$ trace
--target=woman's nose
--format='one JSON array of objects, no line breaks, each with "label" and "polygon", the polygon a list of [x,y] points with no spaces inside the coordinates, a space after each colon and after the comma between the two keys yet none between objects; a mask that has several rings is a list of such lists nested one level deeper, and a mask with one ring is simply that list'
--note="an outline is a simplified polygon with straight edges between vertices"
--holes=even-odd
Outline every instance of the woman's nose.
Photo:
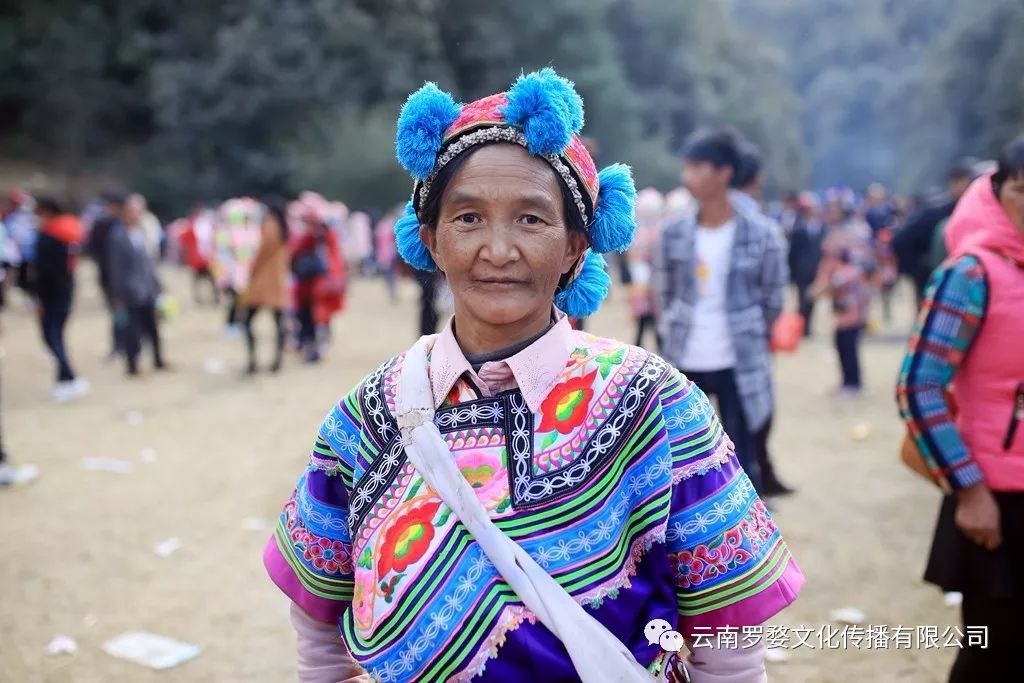
[{"label": "woman's nose", "polygon": [[485,243],[481,251],[481,256],[486,260],[496,266],[504,266],[519,259],[519,252],[509,229],[504,227],[497,227],[490,230]]}]

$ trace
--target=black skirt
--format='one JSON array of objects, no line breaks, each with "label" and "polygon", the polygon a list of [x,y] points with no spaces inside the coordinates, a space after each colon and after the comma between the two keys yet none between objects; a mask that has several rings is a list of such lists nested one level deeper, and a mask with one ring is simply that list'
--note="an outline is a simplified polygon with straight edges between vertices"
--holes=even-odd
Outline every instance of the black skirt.
[{"label": "black skirt", "polygon": [[971,541],[955,524],[956,499],[952,496],[945,496],[940,509],[924,579],[948,592],[956,591],[972,595],[1003,599],[1024,599],[1024,492],[993,492],[1000,510],[1002,543],[995,551],[989,551]]}]

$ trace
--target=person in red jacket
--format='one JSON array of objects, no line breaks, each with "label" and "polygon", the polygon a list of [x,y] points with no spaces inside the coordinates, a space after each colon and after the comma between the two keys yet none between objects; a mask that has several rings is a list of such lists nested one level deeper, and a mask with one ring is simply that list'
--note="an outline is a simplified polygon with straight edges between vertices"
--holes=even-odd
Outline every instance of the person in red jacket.
[{"label": "person in red jacket", "polygon": [[210,269],[210,256],[213,245],[213,218],[200,203],[186,220],[186,225],[179,239],[186,263],[193,274],[193,297],[196,303],[201,303],[199,295],[199,285],[204,281],[208,283],[213,293],[213,305],[219,305],[219,291]]},{"label": "person in red jacket", "polygon": [[300,327],[299,334],[300,349],[306,362],[318,362],[321,356],[320,342],[329,338],[329,327],[332,316],[345,308],[346,270],[340,244],[336,235],[328,227],[316,207],[307,206],[302,209],[301,217],[305,230],[294,244],[291,264],[292,272],[296,279],[295,296],[295,306]]},{"label": "person in red jacket", "polygon": [[77,217],[64,211],[57,202],[50,198],[40,198],[37,202],[36,212],[40,223],[40,231],[32,277],[34,293],[37,299],[43,338],[57,363],[57,381],[53,391],[54,399],[62,403],[88,392],[88,383],[83,379],[77,378],[69,362],[64,341],[64,330],[72,309],[74,286],[74,272],[79,247],[84,237],[84,230]]}]

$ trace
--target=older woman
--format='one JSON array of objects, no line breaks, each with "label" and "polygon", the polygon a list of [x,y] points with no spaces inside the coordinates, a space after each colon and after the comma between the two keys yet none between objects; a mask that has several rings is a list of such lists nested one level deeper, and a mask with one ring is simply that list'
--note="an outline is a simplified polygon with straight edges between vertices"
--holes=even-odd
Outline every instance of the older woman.
[{"label": "older woman", "polygon": [[[965,626],[989,628],[986,647],[970,646],[960,650],[949,679],[953,683],[980,681],[1024,681],[1024,661],[1020,653],[1020,621],[1024,606],[1024,427],[1024,354],[1020,350],[1024,329],[1024,135],[1007,145],[995,172],[975,180],[961,198],[950,219],[945,239],[951,256],[934,272],[901,372],[898,389],[900,411],[917,446],[935,476],[951,494],[944,498],[939,514],[925,578],[945,590],[963,592],[962,614]],[[957,410],[946,400],[951,386]]]},{"label": "older woman", "polygon": [[[299,634],[299,678],[304,681],[362,680],[364,669],[381,681],[634,681],[682,677],[681,633],[693,641],[719,627],[758,625],[794,600],[803,580],[772,519],[741,468],[706,396],[662,359],[636,347],[571,330],[566,316],[588,316],[597,310],[610,285],[599,252],[627,249],[632,238],[635,194],[628,168],[618,164],[598,172],[579,138],[583,105],[568,82],[549,69],[520,77],[509,91],[460,106],[430,83],[409,98],[398,123],[398,158],[416,180],[413,197],[395,230],[400,255],[416,269],[444,271],[454,295],[455,315],[443,331],[382,365],[330,410],[317,436],[312,455],[263,555],[272,580],[293,600],[292,619]],[[763,647],[723,650],[711,639],[688,660],[694,680],[764,681]]]}]

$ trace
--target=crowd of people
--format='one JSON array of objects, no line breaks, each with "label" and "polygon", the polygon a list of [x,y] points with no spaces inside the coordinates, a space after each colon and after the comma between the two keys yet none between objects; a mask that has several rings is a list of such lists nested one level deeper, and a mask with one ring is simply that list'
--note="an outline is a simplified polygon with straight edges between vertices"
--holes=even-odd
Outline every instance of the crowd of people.
[{"label": "crowd of people", "polygon": [[[433,408],[522,390],[540,425],[553,425],[547,445],[562,443],[580,398],[635,351],[607,340],[575,335],[576,351],[598,348],[591,360],[571,356],[582,375],[564,378],[568,393],[550,405],[516,360],[530,349],[541,355],[531,360],[559,374],[566,363],[553,349],[581,331],[615,276],[627,290],[636,347],[649,347],[668,362],[661,393],[678,401],[684,387],[694,416],[711,396],[719,422],[702,426],[728,437],[703,455],[701,474],[727,463],[719,448],[732,452],[757,501],[794,492],[780,477],[768,447],[776,409],[772,357],[814,334],[815,309],[824,298],[831,309],[840,399],[862,393],[861,340],[875,328],[876,300],[883,320],[891,320],[893,291],[901,274],[913,281],[920,312],[899,380],[900,413],[909,428],[904,450],[922,463],[921,471],[948,493],[940,512],[926,578],[945,589],[964,592],[964,622],[990,625],[990,649],[963,649],[950,680],[1009,680],[1011,636],[1024,596],[1024,438],[1017,435],[1024,413],[1024,367],[1013,343],[1024,331],[1024,138],[1011,142],[997,162],[962,161],[949,170],[947,191],[920,201],[894,197],[882,186],[791,192],[777,202],[762,201],[762,163],[757,149],[730,129],[700,130],[688,139],[682,157],[682,186],[666,194],[648,187],[611,219],[602,185],[634,197],[617,170],[599,179],[577,130],[540,162],[518,124],[503,122],[486,99],[473,105],[496,132],[494,141],[451,128],[447,145],[465,140],[463,154],[402,159],[418,183],[413,202],[376,218],[308,191],[293,200],[232,198],[215,207],[202,205],[163,227],[141,195],[109,192],[77,214],[50,197],[12,191],[0,218],[1,304],[14,305],[13,290],[38,312],[40,332],[55,364],[54,400],[67,403],[89,393],[89,382],[77,373],[64,334],[74,307],[76,265],[83,254],[93,259],[111,323],[109,359],[122,359],[128,378],[140,375],[143,344],[150,347],[154,372],[169,370],[159,328],[179,307],[160,282],[162,265],[175,264],[192,272],[192,296],[198,306],[224,306],[226,334],[245,339],[245,374],[261,371],[254,320],[265,311],[276,325],[269,372],[278,373],[290,348],[305,362],[318,363],[331,346],[331,320],[344,310],[351,276],[380,276],[394,299],[398,274],[412,275],[421,288],[420,333],[437,333],[442,309],[454,310],[461,332],[457,341],[453,323],[440,330],[437,372],[462,368],[471,380],[464,387],[453,374]],[[268,546],[268,570],[297,604],[292,618],[309,648],[326,638],[318,620],[344,618],[335,602],[313,601],[288,572],[310,573],[302,582],[327,581],[323,564],[307,566],[291,554],[306,547],[279,537]],[[484,258],[469,253],[489,215],[518,210],[517,172],[539,188],[550,180],[557,210],[543,193],[530,195],[531,213],[515,244],[489,237]],[[499,337],[536,312],[537,329],[495,351]],[[776,611],[793,599],[802,579],[792,563],[782,595],[771,598]],[[0,484],[33,477],[32,469],[11,467],[0,444]],[[569,239],[551,253],[537,235],[563,221]],[[283,535],[312,534],[296,511],[285,509]],[[534,271],[489,277],[519,260],[536,262]],[[348,638],[375,618],[366,611],[344,625]],[[338,413],[336,429],[319,435],[326,450],[349,413]],[[507,188],[490,188],[489,173],[511,173]],[[614,234],[615,220],[630,227],[628,240]],[[355,609],[367,599],[356,575]],[[296,495],[317,496],[301,480]],[[480,151],[497,140],[503,153]],[[454,200],[445,193],[446,185],[461,188]],[[551,283],[530,284],[549,270]],[[722,491],[741,485],[721,479]],[[585,498],[585,487],[565,491]],[[690,508],[665,513],[685,517]]]},{"label": "crowd of people", "polygon": [[783,319],[784,288],[787,278],[794,288],[798,326],[810,337],[816,301],[829,300],[840,376],[838,396],[858,395],[863,386],[859,349],[862,336],[876,327],[875,309],[890,323],[893,291],[901,274],[913,282],[918,313],[896,389],[900,413],[907,427],[902,459],[944,491],[924,578],[945,591],[962,595],[963,625],[987,628],[987,646],[961,648],[949,676],[951,683],[981,680],[1024,680],[1016,649],[1016,620],[1024,601],[1024,439],[1018,435],[1024,418],[1024,356],[1016,347],[1024,328],[1024,135],[1008,143],[997,161],[961,160],[947,172],[947,188],[922,200],[893,197],[880,185],[871,185],[861,197],[848,188],[790,193],[780,203],[760,204],[760,163],[755,151],[727,130],[694,135],[684,152],[685,199],[663,197],[654,189],[641,190],[636,203],[637,236],[622,262],[639,346],[648,328],[657,330],[654,343],[663,355],[717,402],[718,413],[744,468],[758,491],[767,497],[792,492],[776,475],[766,444],[775,408],[770,359]]},{"label": "crowd of people", "polygon": [[[172,296],[164,294],[158,272],[164,263],[187,267],[193,275],[192,295],[198,305],[226,306],[226,333],[245,337],[248,352],[246,372],[258,371],[253,321],[261,309],[274,318],[276,335],[270,370],[279,371],[288,348],[297,349],[302,360],[315,363],[329,347],[331,319],[344,309],[346,285],[351,275],[381,275],[393,298],[398,275],[411,274],[421,289],[419,333],[432,334],[452,304],[447,282],[440,272],[408,271],[396,257],[393,226],[402,208],[387,211],[375,222],[366,214],[308,191],[292,201],[234,198],[214,207],[199,204],[188,215],[162,226],[142,196],[109,191],[76,216],[48,197],[34,198],[19,189],[10,193],[4,213],[3,263],[8,276],[1,292],[16,287],[39,306],[44,338],[58,366],[53,398],[65,402],[88,392],[88,382],[76,376],[63,338],[73,304],[74,266],[81,253],[97,263],[100,287],[111,314],[111,358],[122,357],[129,375],[137,375],[143,343],[151,346],[154,369],[166,369],[158,322],[178,309]],[[782,309],[786,279],[794,284],[806,336],[811,334],[815,300],[829,298],[835,315],[835,341],[841,372],[840,393],[857,393],[862,385],[857,348],[876,295],[887,305],[897,274],[897,249],[909,241],[901,268],[917,282],[925,268],[918,244],[939,231],[934,227],[953,210],[951,202],[963,189],[962,166],[953,172],[950,197],[910,214],[905,202],[891,200],[881,186],[872,186],[862,198],[847,188],[831,188],[822,199],[812,192],[792,193],[779,203],[760,204],[761,166],[757,150],[726,130],[710,133],[695,167],[708,166],[715,171],[698,176],[692,169],[681,187],[664,195],[651,187],[640,191],[636,210],[637,236],[629,251],[612,267],[628,290],[638,345],[652,334],[651,347],[666,350],[665,343],[702,349],[730,328],[736,337],[746,337],[714,312],[726,310],[743,319],[737,299],[754,296],[727,285],[724,274],[732,271],[738,283],[736,229],[727,218],[725,231],[694,231],[695,279],[680,292],[656,292],[655,281],[671,239],[663,240],[666,229],[710,202],[720,210],[758,218],[757,236],[768,230],[776,239],[757,242],[768,251],[741,257],[773,268],[756,296],[773,300],[767,318],[769,327]],[[745,349],[733,360],[730,346],[717,345],[719,358],[680,358],[681,366],[696,373],[717,373],[752,361]],[[682,297],[694,305],[695,340],[680,332],[662,335],[677,309],[666,309],[665,296]],[[721,399],[730,415],[741,405],[752,428],[736,431],[756,433],[769,411],[751,408],[753,390],[740,402],[732,388],[751,383],[725,383]],[[758,390],[770,393],[767,363],[757,360]],[[711,199],[702,195],[716,187]]]},{"label": "crowd of people", "polygon": [[392,228],[396,212],[387,212],[374,224],[365,212],[350,212],[341,202],[330,202],[314,192],[306,192],[293,201],[232,198],[213,208],[199,204],[189,215],[162,225],[141,195],[107,191],[77,216],[47,196],[33,197],[22,190],[11,191],[0,225],[0,249],[4,276],[0,292],[4,302],[17,290],[25,303],[39,311],[43,337],[57,364],[57,378],[52,394],[59,403],[87,394],[90,385],[73,372],[63,334],[74,304],[75,271],[79,257],[90,257],[97,266],[99,286],[111,316],[110,359],[123,358],[129,376],[139,375],[139,359],[144,342],[152,348],[154,370],[168,370],[160,337],[160,321],[174,316],[180,306],[161,284],[160,269],[166,266],[186,267],[192,274],[192,297],[199,306],[226,306],[226,334],[246,338],[248,353],[246,373],[258,372],[253,321],[260,310],[272,315],[277,329],[271,372],[280,371],[287,347],[295,348],[305,362],[317,362],[329,345],[331,319],[343,310],[349,274],[382,275],[393,296],[397,269]]},{"label": "crowd of people", "polygon": [[[793,490],[779,479],[767,448],[775,406],[771,356],[780,348],[792,348],[799,340],[781,341],[780,330],[797,328],[809,338],[817,302],[824,299],[831,305],[839,380],[835,388],[838,396],[857,396],[863,388],[859,349],[861,337],[872,324],[872,301],[881,299],[886,318],[890,315],[889,301],[901,269],[893,243],[905,223],[919,220],[904,202],[890,198],[884,188],[873,184],[862,197],[848,188],[831,188],[821,196],[811,191],[793,192],[778,202],[762,203],[763,166],[757,149],[728,128],[695,133],[684,152],[683,187],[664,195],[650,187],[637,193],[637,237],[621,260],[620,278],[629,288],[630,309],[636,325],[635,343],[642,345],[648,330],[655,331],[653,346],[716,400],[721,418],[752,481],[764,495],[786,495]],[[786,288],[792,285],[797,306],[786,312]]]},{"label": "crowd of people", "polygon": [[[212,209],[200,204],[187,216],[162,225],[140,194],[108,191],[76,213],[47,195],[34,196],[20,189],[11,191],[0,214],[0,307],[23,305],[38,314],[41,336],[55,363],[55,380],[51,393],[57,403],[73,401],[89,394],[90,383],[76,373],[65,333],[74,308],[77,266],[83,256],[95,262],[99,288],[110,316],[108,361],[123,360],[128,378],[140,376],[143,345],[151,351],[153,371],[164,372],[171,369],[161,337],[161,326],[178,314],[181,305],[162,285],[161,268],[179,266],[192,271],[192,295],[197,305],[225,306],[225,334],[245,339],[247,355],[243,373],[252,375],[259,371],[254,320],[261,310],[272,316],[276,327],[273,357],[266,367],[271,373],[281,371],[287,349],[294,349],[304,362],[317,363],[329,347],[331,320],[344,309],[349,274],[383,275],[394,297],[397,264],[393,233],[396,211],[386,213],[375,223],[363,212],[349,212],[345,205],[307,191],[293,201],[232,198]],[[28,464],[16,467],[8,462],[0,440],[0,485],[34,479],[37,470]]]}]

